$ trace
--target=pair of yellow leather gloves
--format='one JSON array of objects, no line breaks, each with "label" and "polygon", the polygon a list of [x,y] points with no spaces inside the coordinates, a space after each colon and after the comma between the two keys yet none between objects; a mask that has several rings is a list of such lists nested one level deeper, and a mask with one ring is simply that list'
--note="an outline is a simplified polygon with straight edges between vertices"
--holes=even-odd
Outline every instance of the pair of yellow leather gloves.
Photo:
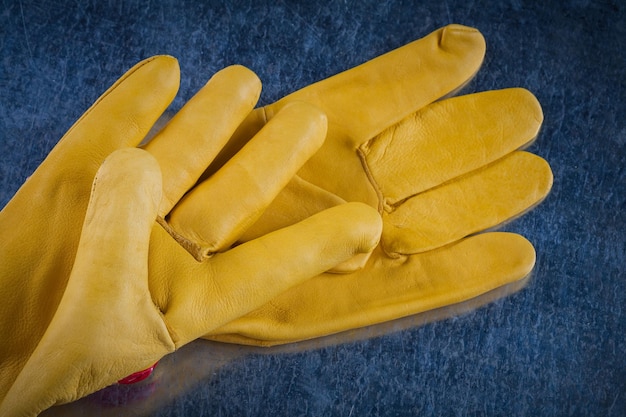
[{"label": "pair of yellow leather gloves", "polygon": [[541,106],[530,92],[515,88],[444,99],[469,81],[482,64],[486,45],[478,30],[452,24],[381,57],[296,92],[267,107],[254,109],[262,86],[253,72],[235,65],[217,73],[148,144],[139,145],[178,91],[179,71],[175,58],[156,56],[133,67],[78,120],[0,214],[0,362],[0,416],[31,416],[53,405],[73,401],[153,364],[160,358],[196,338],[266,346],[313,338],[385,321],[464,301],[527,276],[535,264],[535,250],[525,238],[511,233],[479,233],[514,218],[544,199],[552,184],[552,174],[546,161],[521,149],[536,137],[542,122]]}]

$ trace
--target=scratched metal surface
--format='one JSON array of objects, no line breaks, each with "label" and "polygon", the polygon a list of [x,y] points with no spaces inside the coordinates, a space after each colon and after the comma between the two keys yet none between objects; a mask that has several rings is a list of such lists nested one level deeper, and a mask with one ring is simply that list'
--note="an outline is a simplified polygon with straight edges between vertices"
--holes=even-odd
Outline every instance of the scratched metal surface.
[{"label": "scratched metal surface", "polygon": [[263,103],[268,103],[293,90],[353,66],[453,22],[474,26],[483,32],[489,45],[484,66],[465,92],[520,86],[533,90],[543,106],[546,123],[531,150],[550,161],[556,178],[553,191],[544,204],[504,228],[524,234],[537,247],[538,259],[534,275],[522,285],[461,306],[323,340],[277,349],[253,349],[198,341],[164,359],[151,379],[131,388],[114,387],[73,404],[48,410],[44,415],[204,416],[252,416],[554,415],[626,416],[626,189],[626,52],[626,9],[618,0],[520,1],[404,1],[312,2],[294,1],[47,1],[3,1],[0,11],[0,203],[2,207],[76,119],[118,76],[140,59],[156,54],[172,54],[180,60],[183,82],[173,108],[180,107],[216,70],[235,62],[252,68],[264,82]]}]

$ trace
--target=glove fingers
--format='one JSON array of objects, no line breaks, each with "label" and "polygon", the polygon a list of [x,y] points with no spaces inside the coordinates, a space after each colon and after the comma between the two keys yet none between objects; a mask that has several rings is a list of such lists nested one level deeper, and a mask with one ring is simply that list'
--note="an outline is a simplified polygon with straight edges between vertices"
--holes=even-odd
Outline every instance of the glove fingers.
[{"label": "glove fingers", "polygon": [[91,181],[95,172],[109,154],[119,148],[138,145],[159,117],[175,97],[178,89],[180,73],[177,60],[169,56],[155,56],[139,63],[132,68],[104,93],[81,117],[66,134],[47,159],[56,163],[76,177],[76,172],[83,172],[86,167],[93,167],[93,175],[86,176]]},{"label": "glove fingers", "polygon": [[457,90],[470,80],[480,67],[485,53],[485,41],[481,34],[475,29],[459,25],[449,25],[434,32],[421,39],[408,44],[356,67],[304,88],[287,96],[275,103],[252,112],[240,126],[209,169],[207,174],[213,173],[237,152],[262,126],[285,106],[294,101],[305,101],[322,109],[328,117],[329,129],[335,141],[343,141],[351,151],[395,123],[426,105]]},{"label": "glove fingers", "polygon": [[[358,254],[371,252],[378,242],[382,226],[381,218],[375,210],[360,203],[348,203],[319,213],[299,223],[238,246],[226,252],[220,253],[202,263],[190,263],[180,262],[168,266],[168,272],[176,277],[170,284],[170,296],[161,307],[168,322],[168,327],[177,329],[177,344],[182,344],[201,336],[263,305],[289,288],[309,279]],[[168,256],[169,246],[154,247],[149,257]]]},{"label": "glove fingers", "polygon": [[465,239],[456,244],[418,255],[399,258],[395,260],[387,258],[377,249],[365,270],[342,276],[323,274],[285,292],[262,307],[212,332],[207,338],[227,342],[257,345],[275,345],[314,338],[384,322],[464,301],[526,277],[531,271],[535,261],[535,252],[531,244],[521,236],[508,233],[487,233]]},{"label": "glove fingers", "polygon": [[189,189],[193,186],[233,133],[237,127],[255,106],[261,92],[261,82],[255,74],[243,66],[230,66],[216,73],[209,81],[170,121],[163,130],[143,147],[157,159],[163,173],[163,182],[164,196],[160,212],[161,217],[166,215]]},{"label": "glove fingers", "polygon": [[447,182],[490,163],[513,151],[530,143],[537,135],[543,119],[540,105],[533,94],[523,89],[506,89],[456,97],[435,103],[412,115],[360,148],[361,156],[372,182],[377,189],[384,207],[388,209],[410,197]]},{"label": "glove fingers", "polygon": [[547,195],[551,189],[553,178],[550,167],[546,161],[535,155],[525,152],[517,151],[490,165],[438,187],[417,195],[405,201],[390,213],[383,215],[384,223],[382,246],[388,254],[414,254],[437,248],[456,241],[464,237],[499,225],[521,214],[541,202]]},{"label": "glove fingers", "polygon": [[485,54],[485,42],[481,34],[475,29],[459,25],[449,25],[434,32],[421,39],[383,55],[354,68],[307,87],[266,108],[269,117],[286,104],[295,100],[307,101],[321,108],[328,116],[330,129],[351,142],[355,147],[424,106],[450,93],[464,85],[478,70]]},{"label": "glove fingers", "polygon": [[238,153],[222,167],[219,171],[196,187],[177,205],[168,218],[168,222],[177,234],[199,246],[193,253],[199,259],[228,248],[258,219],[274,199],[293,177],[300,168],[321,146],[325,138],[327,122],[323,113],[318,109],[306,103],[294,103],[283,109],[279,115],[271,121]]},{"label": "glove fingers", "polygon": [[159,168],[154,159],[143,151],[131,148],[117,151],[109,156],[96,175],[74,264],[65,293],[47,330],[0,406],[0,415],[34,415],[54,404],[72,401],[106,386],[129,374],[145,368],[174,348],[161,316],[156,309],[148,292],[147,267],[147,255],[150,236],[161,198],[161,181]]},{"label": "glove fingers", "polygon": [[[346,203],[343,199],[311,183],[304,180],[298,176],[294,176],[287,186],[278,194],[258,220],[239,237],[238,242],[246,242],[257,238],[271,232],[294,224],[326,209]],[[347,273],[362,269],[372,253],[362,253],[347,261],[334,266],[329,272],[338,273]]]}]

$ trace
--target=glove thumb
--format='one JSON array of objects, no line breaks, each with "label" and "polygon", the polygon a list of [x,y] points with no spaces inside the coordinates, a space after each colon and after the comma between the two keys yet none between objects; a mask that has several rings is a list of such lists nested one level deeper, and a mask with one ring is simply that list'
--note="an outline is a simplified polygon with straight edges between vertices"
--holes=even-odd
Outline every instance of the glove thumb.
[{"label": "glove thumb", "polygon": [[147,261],[150,235],[161,199],[161,173],[156,160],[144,151],[135,148],[116,151],[107,158],[96,174],[73,267],[65,293],[51,322],[40,342],[2,401],[0,411],[1,416],[34,415],[53,405],[70,402],[103,388],[132,373],[147,367],[175,349],[161,315],[153,303],[148,290]]}]

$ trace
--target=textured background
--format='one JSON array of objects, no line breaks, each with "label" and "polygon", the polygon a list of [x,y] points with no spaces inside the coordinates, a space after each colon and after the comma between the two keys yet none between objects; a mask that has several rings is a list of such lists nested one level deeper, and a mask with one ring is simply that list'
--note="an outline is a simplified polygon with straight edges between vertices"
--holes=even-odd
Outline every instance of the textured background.
[{"label": "textured background", "polygon": [[626,416],[626,122],[626,6],[618,0],[394,1],[234,1],[22,1],[2,0],[0,20],[0,208],[10,198],[68,128],[111,83],[136,61],[155,54],[172,54],[180,60],[183,81],[174,108],[180,107],[217,69],[237,62],[254,70],[264,82],[263,103],[267,103],[305,85],[351,67],[422,36],[447,23],[459,23],[480,28],[488,42],[485,64],[466,92],[521,86],[534,92],[544,107],[545,123],[537,142],[529,149],[549,160],[556,177],[552,193],[541,206],[505,228],[526,235],[539,251],[536,271],[524,289],[478,308],[453,311],[454,316],[427,323],[433,317],[423,317],[338,338],[285,349],[258,350],[198,342],[165,359],[153,379],[139,387],[106,391],[63,409],[50,409],[50,415],[264,416],[555,415]]}]

